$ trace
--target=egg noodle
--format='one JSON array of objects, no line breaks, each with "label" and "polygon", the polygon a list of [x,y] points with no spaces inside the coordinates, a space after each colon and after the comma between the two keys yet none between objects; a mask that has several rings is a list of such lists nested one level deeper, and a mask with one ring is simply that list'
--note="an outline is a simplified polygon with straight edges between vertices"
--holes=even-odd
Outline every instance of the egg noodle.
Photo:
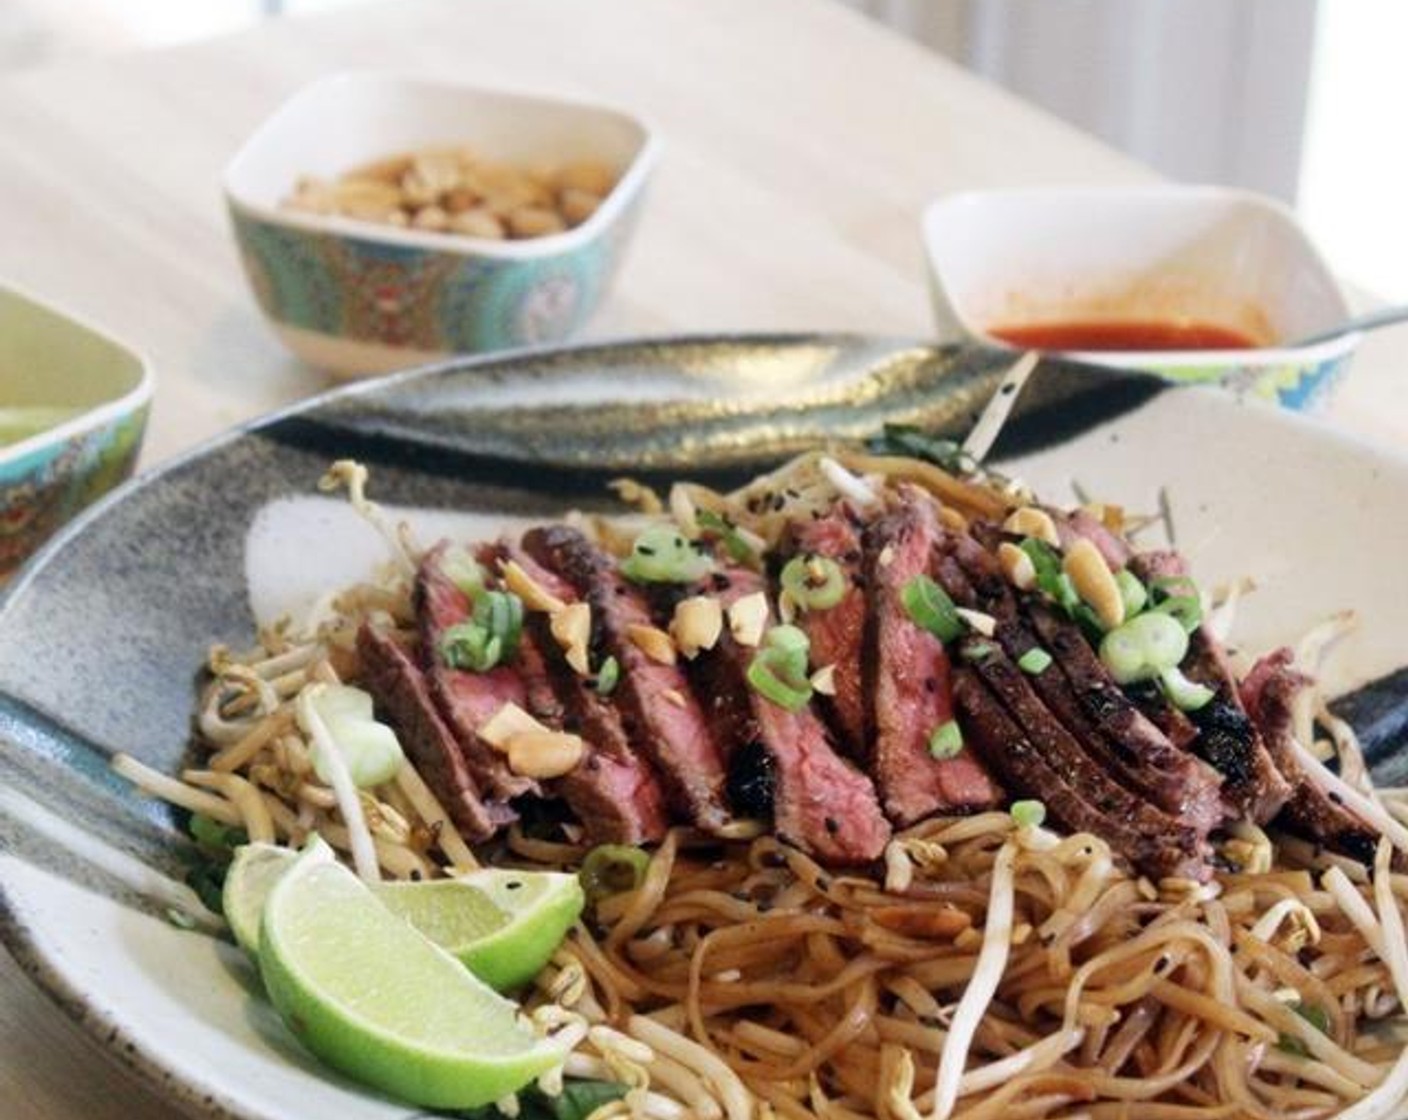
[{"label": "egg noodle", "polygon": [[[1097,835],[1061,835],[1005,812],[929,820],[895,835],[875,869],[832,872],[753,821],[736,823],[732,839],[675,827],[653,851],[637,887],[601,898],[563,944],[524,1004],[532,1022],[572,1044],[565,1066],[541,1087],[552,1094],[563,1075],[623,1082],[630,1091],[593,1116],[889,1120],[1065,1117],[1095,1120],[1211,1120],[1222,1117],[1388,1119],[1408,1109],[1408,1052],[1404,1048],[1408,976],[1402,912],[1408,877],[1394,872],[1394,851],[1408,851],[1398,795],[1373,791],[1351,730],[1322,709],[1301,718],[1301,752],[1320,780],[1336,784],[1383,834],[1373,868],[1243,824],[1221,844],[1213,880],[1151,882],[1130,872]],[[522,827],[471,851],[412,765],[372,791],[318,781],[295,709],[301,693],[319,682],[357,682],[356,632],[364,621],[411,638],[416,544],[365,498],[366,471],[343,461],[324,482],[348,487],[354,504],[385,534],[393,557],[376,579],[329,594],[304,625],[267,627],[248,653],[214,648],[197,721],[201,762],[174,779],[123,757],[116,768],[154,795],[261,840],[298,846],[314,832],[348,855],[362,877],[433,878],[487,863],[533,869],[578,869],[589,852],[576,826]],[[997,516],[1024,499],[1019,487],[991,479],[959,479],[924,461],[840,452],[804,455],[732,494],[681,483],[663,498],[632,482],[617,485],[634,510],[617,518],[573,516],[601,547],[622,554],[643,526],[669,518],[693,538],[701,511],[723,515],[754,546],[775,544],[788,521],[844,499],[865,507],[903,479],[937,496],[950,528]],[[1303,643],[1300,666],[1310,673],[1342,620]]]}]

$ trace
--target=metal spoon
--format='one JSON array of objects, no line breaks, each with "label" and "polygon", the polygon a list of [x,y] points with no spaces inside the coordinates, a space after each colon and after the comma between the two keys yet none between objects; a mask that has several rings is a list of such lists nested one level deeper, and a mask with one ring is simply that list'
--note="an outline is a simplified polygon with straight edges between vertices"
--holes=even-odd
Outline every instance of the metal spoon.
[{"label": "metal spoon", "polygon": [[1334,327],[1295,340],[1285,345],[1285,348],[1301,348],[1325,343],[1352,333],[1373,330],[1408,320],[1408,305],[1391,305],[1343,321]]}]

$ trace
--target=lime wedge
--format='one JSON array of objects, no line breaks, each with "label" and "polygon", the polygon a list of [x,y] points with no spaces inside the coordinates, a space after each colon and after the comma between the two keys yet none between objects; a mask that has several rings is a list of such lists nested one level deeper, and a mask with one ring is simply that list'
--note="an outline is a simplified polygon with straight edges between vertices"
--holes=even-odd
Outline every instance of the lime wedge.
[{"label": "lime wedge", "polygon": [[561,1060],[560,1050],[519,1024],[516,1005],[493,991],[444,951],[379,902],[376,895],[341,864],[319,860],[308,852],[277,880],[265,904],[260,933],[260,966],[267,990],[289,1028],[313,1053],[348,1076],[420,1107],[466,1109],[494,1102],[519,1089]]},{"label": "lime wedge", "polygon": [[[261,916],[268,894],[279,877],[298,859],[298,851],[266,843],[250,843],[239,847],[227,872],[222,894],[222,908],[236,942],[253,957],[258,955]],[[332,852],[323,845],[328,859]]]},{"label": "lime wedge", "polygon": [[585,898],[577,876],[571,874],[484,869],[449,880],[385,883],[376,887],[377,898],[458,959],[486,983],[503,992],[529,982],[542,969],[581,913]]}]

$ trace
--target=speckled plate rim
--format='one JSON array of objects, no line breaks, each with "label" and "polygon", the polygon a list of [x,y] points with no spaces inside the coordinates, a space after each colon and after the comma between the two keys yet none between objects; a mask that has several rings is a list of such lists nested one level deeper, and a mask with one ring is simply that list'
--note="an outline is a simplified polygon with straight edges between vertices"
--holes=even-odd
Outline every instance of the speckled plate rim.
[{"label": "speckled plate rim", "polygon": [[[174,1104],[195,1116],[232,1120],[272,1120],[272,1114],[247,1109],[233,1102],[219,1082],[178,1071],[157,1050],[129,1031],[119,1010],[100,1007],[49,960],[42,937],[25,921],[12,896],[11,886],[0,874],[0,939],[26,974],[80,1027],[110,1061],[132,1072]],[[770,334],[709,334],[622,339],[567,347],[551,345],[527,347],[409,370],[372,381],[342,386],[235,427],[134,478],[85,511],[42,549],[0,595],[0,608],[13,596],[21,595],[36,573],[90,522],[140,488],[158,483],[164,475],[255,431],[335,399],[343,399],[372,391],[379,386],[435,376],[451,369],[459,372],[537,357],[589,354],[642,343],[778,343],[854,339],[905,346],[929,344],[915,340],[879,338],[849,332],[823,335],[801,332]],[[1408,455],[1331,427],[1321,421],[1271,406],[1254,398],[1243,399],[1211,389],[1190,386],[1177,392],[1222,397],[1215,411],[1229,416],[1248,408],[1273,427],[1284,426],[1308,440],[1392,465],[1408,485]],[[409,1120],[429,1114],[406,1107],[403,1115]]]}]

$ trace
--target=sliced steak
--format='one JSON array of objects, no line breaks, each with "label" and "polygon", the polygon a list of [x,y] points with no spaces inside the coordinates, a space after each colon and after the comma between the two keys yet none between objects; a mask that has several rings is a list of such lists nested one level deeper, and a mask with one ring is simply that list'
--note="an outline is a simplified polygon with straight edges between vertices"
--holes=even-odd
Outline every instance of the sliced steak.
[{"label": "sliced steak", "polygon": [[930,558],[941,531],[932,499],[913,487],[903,487],[897,506],[869,525],[865,533],[865,579],[870,601],[864,660],[866,691],[871,699],[869,754],[864,759],[880,791],[887,815],[901,827],[937,813],[969,812],[988,808],[1000,802],[1001,793],[980,761],[969,752],[938,761],[928,751],[931,734],[953,718],[949,660],[940,641],[911,620],[901,600],[904,587],[915,577],[930,574]]},{"label": "sliced steak", "polygon": [[[762,696],[747,683],[746,674],[755,651],[739,645],[726,630],[712,650],[702,652],[689,666],[715,726],[723,730],[735,809],[742,813],[770,812],[777,834],[828,864],[860,864],[880,858],[891,834],[870,779],[837,754],[824,723],[808,704],[792,712]],[[715,584],[717,596],[724,606],[766,587],[759,575],[734,568]]]},{"label": "sliced steak", "polygon": [[1014,662],[1033,649],[1045,650],[1053,659],[1041,672],[1027,675],[1040,699],[1091,759],[1124,787],[1194,827],[1203,836],[1223,821],[1225,811],[1219,788],[1222,778],[1204,762],[1180,750],[1127,699],[1077,626],[1033,599],[1029,619],[994,557],[970,538],[946,533],[943,544],[947,554],[938,560],[941,580],[952,595],[972,594],[973,605],[998,619],[995,638]]},{"label": "sliced steak", "polygon": [[[587,747],[583,760],[575,770],[551,783],[551,789],[563,797],[594,843],[640,844],[661,839],[668,826],[663,793],[649,763],[630,749],[619,713],[596,690],[595,681],[577,675],[551,633],[549,617],[542,613],[531,613],[526,620],[518,667],[526,682],[529,713],[548,725],[581,735]],[[502,556],[516,560],[538,584],[567,604],[577,599],[574,589],[510,545],[501,545]]]},{"label": "sliced steak", "polygon": [[868,604],[862,582],[863,547],[858,523],[845,503],[820,519],[797,522],[791,526],[785,548],[790,556],[816,556],[832,560],[845,573],[849,586],[842,600],[829,609],[801,611],[797,621],[809,638],[813,665],[834,665],[835,696],[818,698],[819,707],[833,728],[844,751],[853,757],[864,758],[869,734],[867,693],[862,670],[862,660]]},{"label": "sliced steak", "polygon": [[423,673],[400,644],[365,623],[358,632],[357,646],[362,668],[362,684],[371,693],[377,705],[397,731],[403,748],[462,834],[471,841],[480,841],[492,836],[499,827],[516,820],[516,813],[504,803],[484,800],[479,787],[464,760],[456,738],[440,716]]},{"label": "sliced steak", "polygon": [[479,738],[477,732],[506,702],[525,707],[527,700],[525,685],[513,667],[503,664],[483,673],[466,672],[447,665],[441,651],[445,632],[470,618],[470,599],[446,574],[441,563],[448,542],[442,542],[423,556],[417,576],[415,592],[416,612],[422,640],[423,668],[439,710],[460,745],[465,761],[480,787],[503,799],[541,791],[536,781],[512,773],[504,755]]},{"label": "sliced steak", "polygon": [[[1244,710],[1233,672],[1220,642],[1206,624],[1199,626],[1190,637],[1189,651],[1181,668],[1188,679],[1214,690],[1214,699],[1190,716],[1199,732],[1191,748],[1224,776],[1223,794],[1239,815],[1260,825],[1272,820],[1291,796],[1292,786],[1276,767],[1257,728]],[[1131,559],[1131,569],[1147,583],[1186,577],[1187,565],[1178,553],[1166,550],[1143,553]]]},{"label": "sliced steak", "polygon": [[1290,783],[1294,791],[1274,822],[1293,832],[1372,866],[1380,833],[1340,801],[1336,794],[1316,783],[1300,762],[1293,748],[1295,700],[1302,690],[1313,685],[1312,679],[1292,668],[1293,652],[1282,648],[1262,658],[1243,681],[1240,693],[1249,715],[1257,727],[1279,771]]},{"label": "sliced steak", "polygon": [[1146,803],[1113,781],[1095,765],[1042,705],[1020,671],[992,641],[969,637],[959,644],[963,663],[955,672],[955,700],[964,718],[964,729],[978,751],[1015,793],[1042,800],[1056,821],[1070,831],[1088,831],[1108,841],[1114,851],[1153,879],[1174,876],[1202,881],[1209,877],[1208,848],[1196,831]]},{"label": "sliced steak", "polygon": [[722,750],[681,666],[655,662],[628,638],[630,626],[654,624],[646,597],[620,574],[613,561],[590,543],[580,531],[564,525],[530,530],[523,539],[523,548],[534,560],[570,585],[592,608],[593,651],[617,657],[621,678],[611,698],[620,713],[630,743],[645,752],[670,797],[687,817],[705,829],[716,830],[729,820],[724,798],[725,776]]}]

